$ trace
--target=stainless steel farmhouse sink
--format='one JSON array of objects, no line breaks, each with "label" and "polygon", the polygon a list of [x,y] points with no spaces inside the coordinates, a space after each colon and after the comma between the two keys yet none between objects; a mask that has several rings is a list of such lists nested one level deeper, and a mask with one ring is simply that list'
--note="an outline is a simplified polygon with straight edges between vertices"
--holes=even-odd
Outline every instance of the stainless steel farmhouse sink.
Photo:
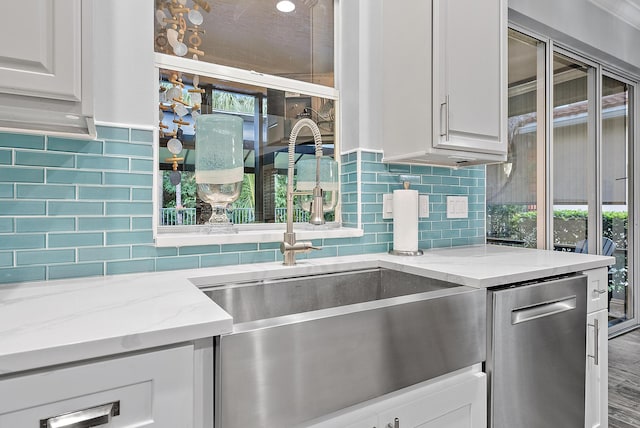
[{"label": "stainless steel farmhouse sink", "polygon": [[486,348],[486,291],[387,269],[371,269],[212,287],[204,290],[207,295],[234,317],[233,332],[216,338],[215,367],[215,419],[217,428],[285,426],[292,427],[344,408],[485,360]]}]

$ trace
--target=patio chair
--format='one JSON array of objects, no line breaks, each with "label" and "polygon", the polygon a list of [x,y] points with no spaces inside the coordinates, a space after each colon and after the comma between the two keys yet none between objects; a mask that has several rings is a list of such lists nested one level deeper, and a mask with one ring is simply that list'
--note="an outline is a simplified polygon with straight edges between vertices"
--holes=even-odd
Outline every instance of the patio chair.
[{"label": "patio chair", "polygon": [[[603,237],[602,240],[602,255],[607,256],[612,256],[616,249],[616,245],[611,239]],[[575,246],[575,253],[588,253],[588,240],[585,239],[577,242]]]}]

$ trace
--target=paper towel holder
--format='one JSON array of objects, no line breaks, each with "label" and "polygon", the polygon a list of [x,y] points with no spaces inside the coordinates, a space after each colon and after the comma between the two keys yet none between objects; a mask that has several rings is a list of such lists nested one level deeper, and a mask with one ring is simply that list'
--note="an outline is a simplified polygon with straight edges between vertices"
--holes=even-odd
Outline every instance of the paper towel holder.
[{"label": "paper towel holder", "polygon": [[[404,256],[415,256],[424,255],[423,250],[419,249],[415,251],[397,250],[393,249],[395,250],[389,250],[389,254],[393,255]],[[409,189],[410,185],[410,181],[406,179],[403,182],[403,187],[405,190]],[[406,178],[402,176],[401,176],[401,178]]]}]

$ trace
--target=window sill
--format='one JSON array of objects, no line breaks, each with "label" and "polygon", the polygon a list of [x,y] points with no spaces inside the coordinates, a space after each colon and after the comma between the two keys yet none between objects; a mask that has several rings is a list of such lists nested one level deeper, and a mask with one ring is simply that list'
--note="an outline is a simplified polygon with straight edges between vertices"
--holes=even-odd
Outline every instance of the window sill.
[{"label": "window sill", "polygon": [[[265,224],[263,225],[238,225],[238,233],[205,233],[201,231],[184,228],[180,230],[175,227],[160,227],[155,239],[156,247],[180,247],[205,245],[228,244],[258,243],[267,242],[282,242],[286,224]],[[294,225],[294,231],[298,240],[306,240],[330,238],[338,238],[359,237],[363,236],[363,230],[358,228],[348,228],[330,224],[319,226],[298,223]],[[190,225],[190,229],[195,228]]]}]

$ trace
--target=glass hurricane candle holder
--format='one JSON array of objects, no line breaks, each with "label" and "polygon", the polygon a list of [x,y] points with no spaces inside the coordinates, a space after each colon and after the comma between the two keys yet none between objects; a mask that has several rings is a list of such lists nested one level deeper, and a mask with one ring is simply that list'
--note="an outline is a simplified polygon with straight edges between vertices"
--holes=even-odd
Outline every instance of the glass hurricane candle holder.
[{"label": "glass hurricane candle holder", "polygon": [[227,215],[229,205],[240,196],[244,173],[243,140],[243,119],[237,116],[225,114],[207,114],[196,117],[196,151],[195,174],[198,194],[201,199],[212,206],[212,215],[206,224],[214,226],[231,227],[232,225]]},{"label": "glass hurricane candle holder", "polygon": [[[338,197],[338,162],[329,157],[322,157],[320,160],[320,186],[323,191],[323,205],[322,209],[324,213],[333,211],[337,205]],[[309,195],[300,195],[298,200],[301,208],[309,212],[311,211],[311,204],[313,200],[312,192],[316,184],[316,173],[317,159],[313,158],[301,160],[297,162],[297,177],[296,190],[309,192]]]}]

